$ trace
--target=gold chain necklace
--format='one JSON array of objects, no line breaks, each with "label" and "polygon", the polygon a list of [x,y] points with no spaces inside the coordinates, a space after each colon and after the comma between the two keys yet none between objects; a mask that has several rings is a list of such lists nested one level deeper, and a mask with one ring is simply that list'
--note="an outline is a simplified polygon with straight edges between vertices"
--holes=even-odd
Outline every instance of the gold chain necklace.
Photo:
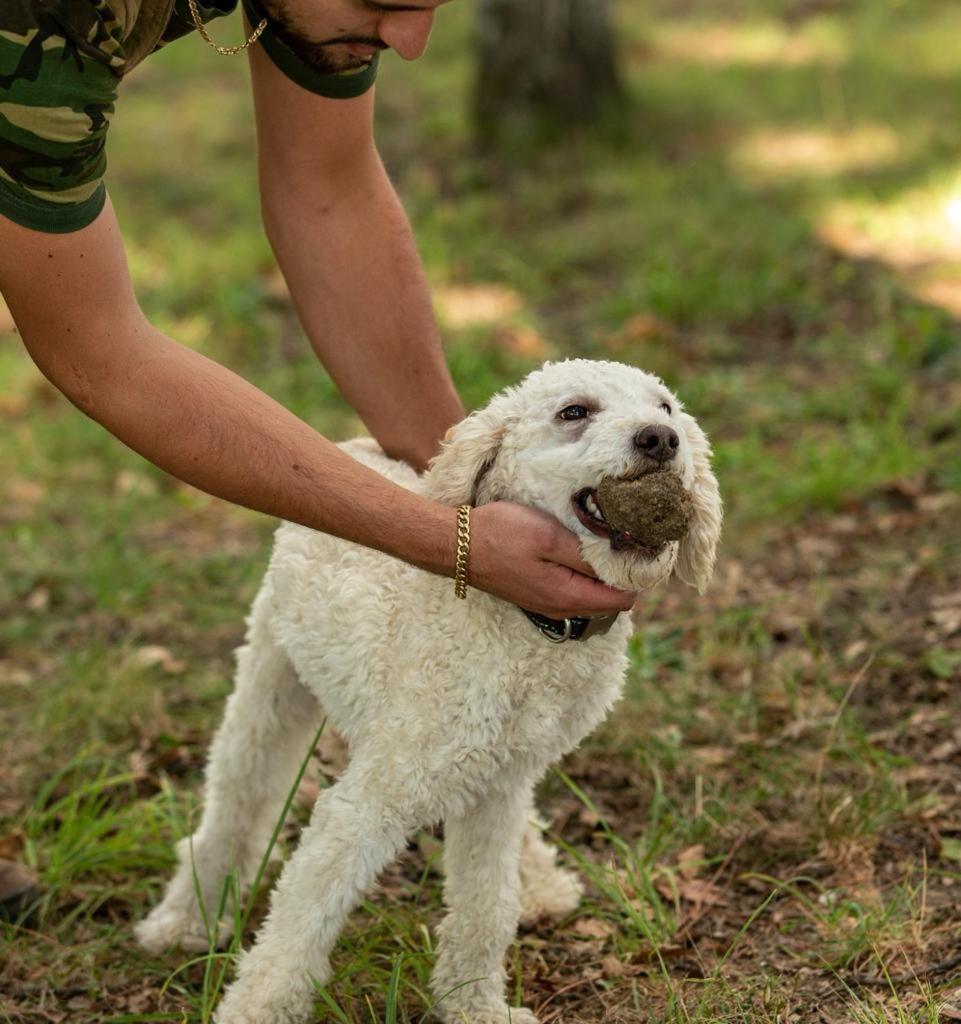
[{"label": "gold chain necklace", "polygon": [[201,37],[214,49],[222,55],[234,55],[243,51],[256,41],[267,27],[268,22],[266,17],[262,19],[250,36],[242,45],[225,47],[217,44],[213,41],[200,17],[196,0],[188,0],[188,4],[192,18]]}]

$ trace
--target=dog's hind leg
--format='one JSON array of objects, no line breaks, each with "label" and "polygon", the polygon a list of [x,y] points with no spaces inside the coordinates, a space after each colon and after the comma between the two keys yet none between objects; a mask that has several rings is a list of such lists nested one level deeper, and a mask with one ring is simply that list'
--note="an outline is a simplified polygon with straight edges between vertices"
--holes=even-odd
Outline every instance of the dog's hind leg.
[{"label": "dog's hind leg", "polygon": [[[238,891],[242,893],[253,879],[299,765],[320,722],[321,710],[316,700],[298,680],[285,654],[274,644],[269,627],[271,595],[266,585],[259,593],[251,613],[245,645],[238,650],[235,688],[227,704],[225,717],[212,743],[206,772],[203,817],[195,834],[178,845],[180,863],[161,903],[135,929],[143,947],[156,952],[179,943],[187,950],[206,950],[212,941],[222,945],[230,936],[230,921],[216,921],[224,887],[235,871]],[[197,899],[198,890],[203,901],[203,913]]]},{"label": "dog's hind leg", "polygon": [[504,780],[503,788],[491,791],[475,807],[456,817],[447,817],[444,826],[445,901],[450,911],[439,927],[439,955],[431,980],[436,1016],[450,1024],[536,1024],[536,1019],[529,1009],[509,1007],[505,1000],[505,953],[515,936],[521,904],[519,863],[522,843],[532,808],[531,782]]},{"label": "dog's hind leg", "polygon": [[576,873],[556,864],[558,849],[543,838],[544,825],[538,820],[533,808],[523,839],[520,857],[520,874],[521,898],[520,921],[526,925],[544,918],[555,918],[574,911],[579,904],[583,893],[583,885]]}]

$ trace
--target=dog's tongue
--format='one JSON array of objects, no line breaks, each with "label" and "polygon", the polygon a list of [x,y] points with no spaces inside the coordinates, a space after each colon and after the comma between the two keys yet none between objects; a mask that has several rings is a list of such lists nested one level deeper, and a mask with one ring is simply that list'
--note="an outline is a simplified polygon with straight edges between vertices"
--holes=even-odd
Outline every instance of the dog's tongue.
[{"label": "dog's tongue", "polygon": [[612,529],[611,546],[617,549],[639,544],[649,547],[657,547],[666,542],[678,540],[685,535],[689,527],[693,511],[691,499],[676,473],[662,469],[633,480],[610,478],[602,480],[597,489],[598,501],[605,519]]}]

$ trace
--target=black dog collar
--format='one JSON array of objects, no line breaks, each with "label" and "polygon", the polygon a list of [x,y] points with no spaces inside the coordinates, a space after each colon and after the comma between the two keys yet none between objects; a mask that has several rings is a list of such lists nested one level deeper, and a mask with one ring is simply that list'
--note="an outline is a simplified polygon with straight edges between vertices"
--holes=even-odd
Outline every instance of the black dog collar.
[{"label": "black dog collar", "polygon": [[590,617],[573,617],[560,620],[550,618],[522,608],[524,614],[548,640],[554,643],[562,643],[568,640],[583,641],[592,636],[605,634],[610,630],[620,613]]}]

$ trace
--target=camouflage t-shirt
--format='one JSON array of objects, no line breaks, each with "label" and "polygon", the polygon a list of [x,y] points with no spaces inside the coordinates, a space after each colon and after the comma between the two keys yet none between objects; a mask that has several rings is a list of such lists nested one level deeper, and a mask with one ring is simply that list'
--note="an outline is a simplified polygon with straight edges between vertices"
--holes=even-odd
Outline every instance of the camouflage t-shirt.
[{"label": "camouflage t-shirt", "polygon": [[[46,232],[72,232],[92,223],[104,205],[105,138],[121,79],[148,54],[195,28],[186,0],[0,0],[0,213],[23,226]],[[300,86],[327,97],[346,98],[360,95],[371,86],[376,75],[376,59],[359,71],[337,74],[322,73],[306,64],[271,30],[270,23],[258,42],[277,66]],[[238,0],[197,0],[203,22],[234,11]],[[257,25],[263,16],[257,0],[242,0],[250,24]]]}]

